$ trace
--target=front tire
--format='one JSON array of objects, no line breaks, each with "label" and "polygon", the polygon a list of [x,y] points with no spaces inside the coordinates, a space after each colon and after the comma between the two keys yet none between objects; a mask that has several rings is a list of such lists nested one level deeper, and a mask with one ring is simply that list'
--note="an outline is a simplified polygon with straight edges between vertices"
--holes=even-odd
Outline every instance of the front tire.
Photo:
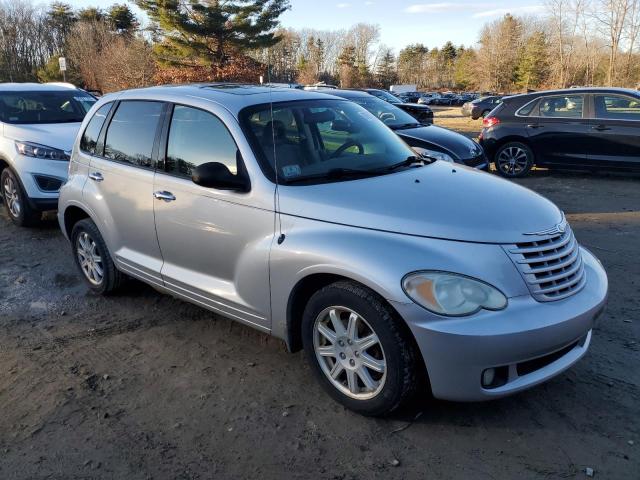
[{"label": "front tire", "polygon": [[83,219],[76,223],[72,229],[71,240],[73,255],[76,264],[91,291],[97,294],[106,295],[118,289],[125,277],[116,267],[111,257],[105,242],[94,222],[89,219]]},{"label": "front tire", "polygon": [[302,324],[303,343],[307,359],[316,377],[325,389],[334,399],[348,408],[362,414],[374,416],[388,414],[410,399],[416,388],[416,365],[414,348],[407,332],[394,313],[378,295],[357,283],[348,281],[340,281],[321,289],[312,296],[305,309]]},{"label": "front tire", "polygon": [[40,223],[42,215],[40,211],[33,209],[29,204],[27,196],[22,187],[16,175],[9,168],[5,168],[0,175],[0,183],[1,193],[6,212],[9,217],[14,224],[21,227],[29,227],[36,226]]},{"label": "front tire", "polygon": [[508,178],[520,178],[526,176],[530,171],[534,164],[534,155],[530,147],[523,143],[519,142],[510,142],[499,147],[494,156],[494,162],[496,169],[501,176]]}]

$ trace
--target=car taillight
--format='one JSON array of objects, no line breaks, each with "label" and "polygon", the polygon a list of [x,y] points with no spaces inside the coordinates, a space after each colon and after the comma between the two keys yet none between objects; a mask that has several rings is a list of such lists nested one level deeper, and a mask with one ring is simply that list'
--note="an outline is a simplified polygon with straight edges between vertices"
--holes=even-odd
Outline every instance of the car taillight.
[{"label": "car taillight", "polygon": [[500,120],[496,117],[492,116],[488,116],[483,119],[483,127],[485,128],[489,128],[499,124]]}]

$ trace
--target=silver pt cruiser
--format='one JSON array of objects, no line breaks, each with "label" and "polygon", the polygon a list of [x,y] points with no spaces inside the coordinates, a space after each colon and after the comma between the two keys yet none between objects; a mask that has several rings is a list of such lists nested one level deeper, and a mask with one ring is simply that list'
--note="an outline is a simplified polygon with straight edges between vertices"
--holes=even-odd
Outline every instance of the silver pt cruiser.
[{"label": "silver pt cruiser", "polygon": [[122,92],[102,98],[87,115],[74,145],[67,182],[60,193],[59,223],[71,243],[74,260],[91,290],[104,295],[117,289],[128,275],[163,291],[283,339],[292,352],[304,348],[315,375],[331,396],[353,410],[370,415],[382,415],[400,406],[423,381],[437,398],[464,401],[492,399],[517,392],[552,378],[586,355],[595,321],[605,305],[609,283],[600,261],[578,244],[561,211],[554,204],[526,189],[486,173],[419,156],[374,116],[356,104],[320,93],[229,84],[160,87]]}]

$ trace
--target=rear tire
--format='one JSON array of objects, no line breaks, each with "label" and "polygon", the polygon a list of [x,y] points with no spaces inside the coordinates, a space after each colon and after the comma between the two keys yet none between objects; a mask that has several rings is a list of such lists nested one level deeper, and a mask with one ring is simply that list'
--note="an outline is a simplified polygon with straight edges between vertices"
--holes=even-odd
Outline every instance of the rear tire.
[{"label": "rear tire", "polygon": [[105,242],[94,222],[89,219],[84,219],[77,222],[73,227],[71,237],[71,242],[74,261],[90,290],[97,294],[106,295],[118,289],[124,280],[124,275],[116,268]]},{"label": "rear tire", "polygon": [[409,400],[416,390],[416,356],[410,334],[388,305],[376,294],[360,284],[349,281],[340,281],[321,289],[312,296],[305,309],[302,322],[302,336],[306,357],[317,379],[332,398],[348,408],[364,415],[376,416],[388,414]]},{"label": "rear tire", "polygon": [[497,149],[494,158],[494,164],[496,169],[501,176],[508,178],[521,178],[527,176],[534,164],[534,154],[529,146],[520,142],[508,142]]},{"label": "rear tire", "polygon": [[34,209],[30,206],[27,196],[20,182],[15,174],[9,168],[5,168],[0,175],[0,185],[3,202],[8,216],[15,225],[22,227],[31,227],[39,225],[41,221],[42,212]]}]

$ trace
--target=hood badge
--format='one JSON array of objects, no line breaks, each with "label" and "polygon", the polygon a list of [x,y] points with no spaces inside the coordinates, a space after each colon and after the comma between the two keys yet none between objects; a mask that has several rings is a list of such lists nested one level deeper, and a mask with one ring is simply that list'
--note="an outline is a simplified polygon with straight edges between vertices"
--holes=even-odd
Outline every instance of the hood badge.
[{"label": "hood badge", "polygon": [[563,221],[548,229],[535,232],[524,233],[524,235],[530,236],[534,236],[555,235],[562,234],[566,232],[568,226],[566,220]]}]

